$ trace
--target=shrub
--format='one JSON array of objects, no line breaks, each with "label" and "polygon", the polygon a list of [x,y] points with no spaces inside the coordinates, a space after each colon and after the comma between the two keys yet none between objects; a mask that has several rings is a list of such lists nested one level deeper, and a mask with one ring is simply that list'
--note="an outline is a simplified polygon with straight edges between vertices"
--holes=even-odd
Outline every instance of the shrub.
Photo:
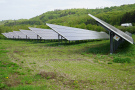
[{"label": "shrub", "polygon": [[115,58],[113,61],[113,62],[118,63],[131,63],[131,59],[129,58]]}]

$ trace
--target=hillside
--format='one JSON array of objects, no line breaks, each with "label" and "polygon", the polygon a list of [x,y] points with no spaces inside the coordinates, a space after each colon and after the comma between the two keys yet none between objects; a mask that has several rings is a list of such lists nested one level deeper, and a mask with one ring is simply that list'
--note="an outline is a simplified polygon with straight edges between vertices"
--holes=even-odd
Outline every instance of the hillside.
[{"label": "hillside", "polygon": [[13,20],[2,20],[1,22],[0,20],[0,25],[2,25],[6,23],[10,23],[15,21]]},{"label": "hillside", "polygon": [[134,31],[127,28],[119,27],[121,23],[131,22],[134,26],[135,24],[135,4],[129,4],[131,5],[114,6],[109,8],[109,7],[93,9],[73,9],[59,10],[51,11],[44,13],[43,14],[32,18],[28,20],[27,19],[21,20],[14,20],[11,22],[5,22],[1,23],[4,25],[0,25],[0,33],[9,31],[18,30],[19,28],[24,29],[29,29],[27,28],[28,26],[44,28],[50,28],[45,25],[46,23],[50,23],[62,25],[73,27],[82,28],[92,30],[101,31],[105,31],[102,27],[98,26],[97,25],[95,21],[90,17],[88,16],[88,12],[89,13],[96,16],[113,25],[119,28],[122,28],[123,31],[128,30],[132,32],[133,33]]}]

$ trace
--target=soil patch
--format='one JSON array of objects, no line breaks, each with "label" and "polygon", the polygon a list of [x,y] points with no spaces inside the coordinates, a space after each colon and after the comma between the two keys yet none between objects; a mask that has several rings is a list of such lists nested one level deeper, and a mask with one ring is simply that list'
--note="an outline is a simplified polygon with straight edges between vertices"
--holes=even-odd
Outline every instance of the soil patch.
[{"label": "soil patch", "polygon": [[55,79],[56,77],[56,73],[52,72],[41,71],[38,75],[42,75],[40,76],[47,79]]}]

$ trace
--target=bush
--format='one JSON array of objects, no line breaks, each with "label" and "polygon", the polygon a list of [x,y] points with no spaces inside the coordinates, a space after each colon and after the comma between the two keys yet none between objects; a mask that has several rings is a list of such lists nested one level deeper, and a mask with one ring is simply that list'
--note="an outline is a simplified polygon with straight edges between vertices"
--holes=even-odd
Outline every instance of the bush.
[{"label": "bush", "polygon": [[131,63],[131,59],[129,58],[115,58],[113,61],[113,62],[118,63]]}]

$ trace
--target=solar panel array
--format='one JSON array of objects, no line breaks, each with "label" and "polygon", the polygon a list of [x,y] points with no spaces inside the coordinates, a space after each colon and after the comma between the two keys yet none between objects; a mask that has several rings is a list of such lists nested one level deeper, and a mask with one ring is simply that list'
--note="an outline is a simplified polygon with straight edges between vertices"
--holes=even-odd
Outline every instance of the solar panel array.
[{"label": "solar panel array", "polygon": [[125,40],[131,43],[132,45],[134,43],[133,38],[127,34],[120,30],[105,22],[101,20],[90,14],[87,14],[90,16],[94,19],[105,27],[119,36]]},{"label": "solar panel array", "polygon": [[20,31],[12,31],[18,35],[19,39],[26,39],[26,35]]},{"label": "solar panel array", "polygon": [[51,24],[45,24],[47,25],[51,28],[56,32],[62,36],[66,39],[70,41],[84,40],[97,39],[109,39],[109,35],[107,33],[103,32],[99,32],[83,29],[70,27],[57,25]]},{"label": "solar panel array", "polygon": [[8,37],[5,33],[2,33],[7,39]]},{"label": "solar panel array", "polygon": [[16,38],[18,36],[16,34],[12,32],[8,32],[8,33],[10,36],[10,38]]},{"label": "solar panel array", "polygon": [[20,30],[23,34],[27,35],[27,38],[30,39],[37,39],[37,33],[36,35],[33,31],[27,30],[21,30],[20,28]]},{"label": "solar panel array", "polygon": [[58,34],[52,30],[51,29],[47,29],[35,28],[29,27],[29,29],[30,29],[34,32],[41,37],[41,39],[49,40],[52,39],[58,39]]},{"label": "solar panel array", "polygon": [[17,34],[13,32],[9,32],[12,36],[14,38],[18,38],[18,35]]},{"label": "solar panel array", "polygon": [[8,38],[12,38],[14,37],[10,35],[12,34],[6,33],[5,34]]}]

